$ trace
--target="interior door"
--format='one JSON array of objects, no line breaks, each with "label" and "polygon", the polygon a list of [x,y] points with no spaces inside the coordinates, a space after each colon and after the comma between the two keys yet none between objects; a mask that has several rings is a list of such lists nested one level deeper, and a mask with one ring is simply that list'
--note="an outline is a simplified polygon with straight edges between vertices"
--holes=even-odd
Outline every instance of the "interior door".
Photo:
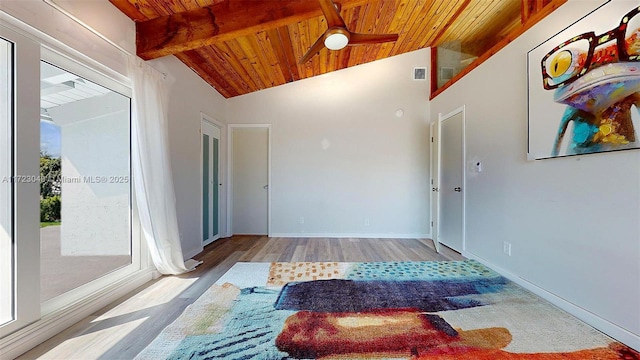
[{"label": "interior door", "polygon": [[221,132],[220,128],[203,119],[201,128],[202,130],[202,223],[203,245],[207,245],[220,237],[220,189],[221,185],[220,178],[220,138]]},{"label": "interior door", "polygon": [[440,244],[438,240],[438,206],[439,176],[438,172],[439,140],[439,129],[440,121],[430,123],[430,160],[431,164],[430,168],[431,176],[430,182],[431,188],[431,194],[430,198],[431,204],[431,235],[435,246],[436,252],[440,252]]},{"label": "interior door", "polygon": [[269,235],[269,207],[268,203],[269,195],[269,127],[265,126],[238,126],[231,127],[232,159],[232,228],[233,234],[259,235]]},{"label": "interior door", "polygon": [[440,185],[438,190],[440,207],[439,222],[439,242],[459,252],[464,251],[464,111],[461,110],[441,118],[440,155]]}]

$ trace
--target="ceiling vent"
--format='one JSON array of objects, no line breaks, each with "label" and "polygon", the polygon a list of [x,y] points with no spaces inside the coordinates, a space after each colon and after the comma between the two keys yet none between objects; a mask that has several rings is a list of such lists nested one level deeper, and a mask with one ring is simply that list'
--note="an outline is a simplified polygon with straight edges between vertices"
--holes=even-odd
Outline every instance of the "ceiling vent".
[{"label": "ceiling vent", "polygon": [[422,80],[422,81],[426,80],[427,76],[427,74],[426,67],[414,67],[413,70],[413,80]]}]

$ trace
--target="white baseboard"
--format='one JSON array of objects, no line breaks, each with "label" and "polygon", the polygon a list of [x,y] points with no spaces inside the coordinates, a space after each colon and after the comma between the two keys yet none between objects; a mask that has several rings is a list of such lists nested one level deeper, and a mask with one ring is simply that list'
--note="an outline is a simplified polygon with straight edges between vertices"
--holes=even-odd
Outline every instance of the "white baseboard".
[{"label": "white baseboard", "polygon": [[78,322],[130,292],[152,279],[155,269],[151,268],[136,272],[107,287],[76,302],[60,310],[47,315],[35,322],[23,328],[0,339],[0,347],[3,359],[12,359],[26,352]]},{"label": "white baseboard", "polygon": [[551,303],[600,331],[634,349],[640,352],[640,336],[629,331],[599,316],[564,299],[502,268],[493,264],[486,260],[469,252],[463,252],[462,256],[478,261],[503,276]]},{"label": "white baseboard", "polygon": [[410,239],[416,239],[431,238],[431,234],[402,234],[386,233],[382,234],[370,233],[272,233],[270,237],[300,238],[302,237],[315,238],[387,238]]}]

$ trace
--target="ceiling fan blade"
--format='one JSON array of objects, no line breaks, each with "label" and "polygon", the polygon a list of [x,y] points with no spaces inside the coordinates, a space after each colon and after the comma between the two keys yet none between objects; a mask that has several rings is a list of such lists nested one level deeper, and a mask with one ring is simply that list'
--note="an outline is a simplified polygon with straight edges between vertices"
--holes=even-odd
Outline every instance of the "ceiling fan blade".
[{"label": "ceiling fan blade", "polygon": [[311,58],[324,48],[324,33],[323,35],[319,37],[316,41],[301,59],[300,58],[299,64],[303,64],[305,63]]},{"label": "ceiling fan blade", "polygon": [[329,28],[335,27],[339,27],[346,28],[346,25],[340,14],[338,8],[334,4],[332,0],[319,0],[320,6],[325,17],[327,21]]},{"label": "ceiling fan blade", "polygon": [[373,44],[377,43],[392,42],[398,40],[398,34],[369,34],[351,33],[350,35],[349,45]]}]

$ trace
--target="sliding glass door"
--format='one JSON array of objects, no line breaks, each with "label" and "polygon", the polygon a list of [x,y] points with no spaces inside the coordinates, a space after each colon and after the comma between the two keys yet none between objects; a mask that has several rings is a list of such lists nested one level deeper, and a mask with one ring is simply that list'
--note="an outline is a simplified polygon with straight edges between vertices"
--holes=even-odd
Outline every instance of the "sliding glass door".
[{"label": "sliding glass door", "polygon": [[0,319],[0,337],[16,330],[39,319],[41,315],[40,300],[37,296],[40,282],[39,246],[38,241],[38,155],[39,145],[37,120],[39,104],[38,96],[40,45],[34,41],[5,27],[0,24],[0,226]]},{"label": "sliding glass door", "polygon": [[40,252],[41,274],[40,298],[42,302],[46,302],[132,263],[130,211],[130,99],[125,96],[52,64],[42,61],[40,68]]},{"label": "sliding glass door", "polygon": [[0,338],[37,321],[47,314],[65,314],[94,295],[115,288],[114,284],[141,270],[139,236],[132,236],[131,141],[130,137],[131,109],[130,88],[107,74],[64,54],[44,48],[38,41],[0,24]]},{"label": "sliding glass door", "polygon": [[14,320],[13,283],[14,268],[12,222],[13,205],[12,184],[11,180],[13,176],[12,166],[13,138],[12,134],[13,116],[13,75],[14,71],[13,60],[13,44],[5,39],[0,38],[0,170],[0,295],[0,325]]}]

